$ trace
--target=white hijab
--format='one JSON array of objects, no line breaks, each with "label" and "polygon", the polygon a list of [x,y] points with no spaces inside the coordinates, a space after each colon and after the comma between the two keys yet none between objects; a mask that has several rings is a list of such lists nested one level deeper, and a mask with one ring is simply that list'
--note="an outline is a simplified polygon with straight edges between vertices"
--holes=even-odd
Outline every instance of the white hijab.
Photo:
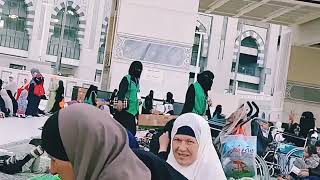
[{"label": "white hijab", "polygon": [[[208,124],[203,117],[193,113],[188,113],[180,116],[175,120],[174,125],[172,130],[171,145],[171,150],[169,154],[167,162],[178,171],[188,179],[191,180],[209,180],[213,179],[220,180],[227,180],[220,161],[216,151],[213,145],[211,135],[210,128]],[[172,145],[173,139],[178,129],[183,126],[188,126],[193,129],[197,140],[199,144],[198,156],[196,161],[191,165],[187,167],[184,167],[179,164],[174,157],[172,150],[173,150]]]}]

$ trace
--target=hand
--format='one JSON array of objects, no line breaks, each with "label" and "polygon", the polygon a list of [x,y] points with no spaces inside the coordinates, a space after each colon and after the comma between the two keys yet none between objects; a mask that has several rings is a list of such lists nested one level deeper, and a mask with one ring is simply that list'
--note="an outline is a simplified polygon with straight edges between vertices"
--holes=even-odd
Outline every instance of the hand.
[{"label": "hand", "polygon": [[170,142],[169,135],[169,133],[167,132],[163,133],[159,138],[159,143],[160,147],[159,148],[159,152],[166,152]]},{"label": "hand", "polygon": [[301,170],[301,172],[297,175],[300,177],[308,177],[309,175],[309,174],[308,170]]},{"label": "hand", "polygon": [[289,122],[290,124],[294,124],[295,119],[295,115],[292,109],[289,115]]},{"label": "hand", "polygon": [[213,105],[211,97],[208,101],[208,106],[211,107],[212,107],[212,103]]},{"label": "hand", "polygon": [[117,109],[119,112],[122,111],[123,107],[123,102],[120,100],[118,100],[117,107]]}]

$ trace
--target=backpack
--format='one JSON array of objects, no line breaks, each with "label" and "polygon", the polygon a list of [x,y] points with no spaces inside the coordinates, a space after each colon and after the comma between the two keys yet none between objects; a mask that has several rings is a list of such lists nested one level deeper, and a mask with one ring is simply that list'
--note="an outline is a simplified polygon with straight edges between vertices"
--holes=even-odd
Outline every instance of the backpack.
[{"label": "backpack", "polygon": [[34,94],[39,97],[43,96],[45,94],[45,90],[44,89],[43,84],[38,84],[40,85],[35,85],[34,90]]}]

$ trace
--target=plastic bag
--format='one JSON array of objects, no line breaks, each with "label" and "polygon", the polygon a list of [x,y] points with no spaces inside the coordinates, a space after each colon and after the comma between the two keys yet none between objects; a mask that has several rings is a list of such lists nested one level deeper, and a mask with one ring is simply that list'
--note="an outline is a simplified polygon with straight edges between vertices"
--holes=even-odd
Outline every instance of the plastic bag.
[{"label": "plastic bag", "polygon": [[257,145],[257,140],[255,136],[232,135],[228,135],[221,138],[222,145],[221,158],[222,166],[226,175],[227,179],[234,179],[232,178],[238,179],[246,177],[251,178],[256,178],[257,170],[255,160]]}]

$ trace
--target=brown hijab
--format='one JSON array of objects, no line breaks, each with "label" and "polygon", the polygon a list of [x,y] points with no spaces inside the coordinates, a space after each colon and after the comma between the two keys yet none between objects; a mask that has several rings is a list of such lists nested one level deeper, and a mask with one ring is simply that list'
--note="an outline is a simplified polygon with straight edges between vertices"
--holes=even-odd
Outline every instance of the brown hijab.
[{"label": "brown hijab", "polygon": [[[129,148],[127,134],[124,128],[106,113],[93,106],[85,104],[75,104],[59,111],[56,115],[57,118],[53,118],[55,114],[49,118],[46,124],[55,124],[49,122],[57,119],[58,125],[57,125],[64,149],[61,154],[65,151],[67,158],[73,166],[74,172],[77,180],[150,180],[151,176],[150,172],[146,166],[141,162]],[[45,125],[42,133],[44,149],[46,150],[52,147],[49,140],[52,133],[47,129],[50,129],[50,125]],[[54,152],[49,150],[48,154],[55,157]]]}]

